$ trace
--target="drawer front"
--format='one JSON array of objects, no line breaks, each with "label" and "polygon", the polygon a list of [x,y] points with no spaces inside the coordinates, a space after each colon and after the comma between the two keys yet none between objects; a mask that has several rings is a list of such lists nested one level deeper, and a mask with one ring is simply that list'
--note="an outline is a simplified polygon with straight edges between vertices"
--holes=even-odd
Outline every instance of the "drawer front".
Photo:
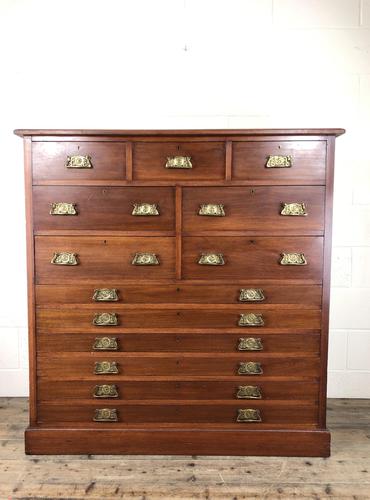
[{"label": "drawer front", "polygon": [[[193,180],[222,180],[225,176],[225,146],[223,142],[138,142],[133,144],[133,180],[152,180],[165,181],[176,180],[180,181]],[[176,157],[190,158],[190,162],[191,168],[166,168],[166,164],[171,165],[168,159]]]},{"label": "drawer front", "polygon": [[[174,203],[174,193],[172,188],[162,187],[104,187],[78,186],[37,186],[33,188],[34,214],[34,224],[35,230],[111,230],[134,231],[152,230],[173,231],[175,226]],[[53,209],[53,204],[68,203],[73,205],[75,215],[66,215],[58,206]],[[62,211],[63,215],[59,215],[58,211]],[[151,212],[155,215],[145,215]]]},{"label": "drawer front", "polygon": [[[183,189],[183,231],[249,230],[257,234],[280,231],[284,234],[317,234],[323,231],[324,221],[324,188],[320,186],[313,187],[295,186],[258,187],[192,187]],[[292,213],[307,214],[305,215],[282,215]],[[204,213],[215,213],[219,216],[204,215]],[[301,204],[295,207],[291,203]],[[208,208],[203,205],[214,205]],[[222,204],[222,209],[216,207]]]},{"label": "drawer front", "polygon": [[39,333],[37,341],[37,348],[39,352],[88,352],[107,349],[103,346],[108,345],[107,352],[113,349],[119,352],[209,352],[253,352],[257,350],[265,353],[276,352],[286,353],[295,352],[320,353],[320,336],[316,334],[258,334],[258,332],[232,333],[156,333],[150,332],[146,333],[118,334],[80,334],[76,333],[66,334],[61,333],[55,334],[49,333]]},{"label": "drawer front", "polygon": [[[182,266],[184,279],[191,279],[210,280],[217,279],[236,279],[241,280],[247,277],[251,280],[275,279],[286,280],[306,280],[312,283],[322,283],[323,237],[256,237],[252,239],[247,237],[210,237],[183,237],[183,255]],[[282,265],[280,262],[284,253],[303,253],[308,265]],[[198,262],[203,254],[221,254],[225,265],[202,265]]]},{"label": "drawer front", "polygon": [[[60,399],[89,399],[97,401],[97,406],[101,402],[112,400],[116,401],[125,400],[149,400],[153,399],[192,400],[237,400],[248,403],[252,399],[239,399],[238,395],[246,394],[239,388],[249,385],[256,387],[261,397],[261,401],[268,400],[310,400],[317,403],[319,386],[317,382],[296,380],[288,381],[267,381],[261,380],[248,382],[228,380],[206,381],[154,381],[150,380],[126,381],[108,381],[101,379],[95,380],[52,380],[40,379],[38,383],[38,397],[40,401],[56,401]],[[104,391],[95,387],[103,385],[114,386],[111,390],[115,397],[95,397],[104,393]]]},{"label": "drawer front", "polygon": [[37,305],[68,304],[80,304],[93,303],[94,292],[98,287],[116,290],[117,303],[200,303],[207,304],[211,302],[215,304],[231,304],[244,303],[241,299],[245,300],[251,292],[242,292],[242,290],[262,290],[264,299],[255,303],[259,304],[281,304],[287,307],[301,307],[312,308],[321,306],[322,287],[318,285],[267,285],[262,282],[252,285],[247,282],[238,286],[234,285],[188,285],[184,283],[179,284],[153,285],[149,283],[142,285],[127,285],[123,283],[113,283],[108,286],[100,280],[97,285],[77,286],[42,285],[36,286],[36,301]]},{"label": "drawer front", "polygon": [[[110,280],[129,279],[134,280],[165,279],[174,278],[175,272],[175,239],[170,237],[81,237],[46,237],[40,236],[35,238],[36,281],[40,284],[87,282]],[[56,265],[51,263],[54,254],[62,252],[72,253],[76,255],[77,265]],[[133,261],[137,253],[148,253],[156,256],[159,265],[134,265]]]},{"label": "drawer front", "polygon": [[[256,307],[241,307],[240,311],[219,309],[215,310],[171,309],[149,309],[144,307],[140,309],[107,308],[97,307],[86,309],[38,309],[36,315],[38,329],[44,331],[67,332],[104,332],[125,331],[125,329],[157,329],[187,329],[200,328],[217,329],[224,328],[229,329],[235,328],[243,335],[255,334],[271,329],[278,331],[282,329],[302,329],[312,331],[320,329],[321,323],[321,310],[288,310],[284,309],[272,310],[260,310]],[[99,326],[94,325],[93,321],[97,314],[109,312],[114,315],[117,325]],[[257,321],[263,321],[263,325],[253,326],[242,326],[238,324],[246,318],[241,318],[241,313],[258,315]]]},{"label": "drawer front", "polygon": [[[33,178],[35,182],[46,180],[73,180],[77,181],[86,179],[107,180],[117,179],[118,180],[124,180],[126,175],[126,146],[124,142],[32,142],[32,158]],[[83,157],[88,157],[88,159],[73,159],[73,157]],[[77,169],[73,164],[81,167]],[[70,156],[71,160],[67,161]]]},{"label": "drawer front", "polygon": [[[326,145],[326,141],[267,141],[233,142],[232,176],[233,180],[244,180],[269,182],[283,182],[287,184],[325,184]],[[282,167],[266,166],[270,156],[291,156],[291,167]],[[270,164],[274,164],[273,159]],[[275,163],[279,163],[279,159]]]}]

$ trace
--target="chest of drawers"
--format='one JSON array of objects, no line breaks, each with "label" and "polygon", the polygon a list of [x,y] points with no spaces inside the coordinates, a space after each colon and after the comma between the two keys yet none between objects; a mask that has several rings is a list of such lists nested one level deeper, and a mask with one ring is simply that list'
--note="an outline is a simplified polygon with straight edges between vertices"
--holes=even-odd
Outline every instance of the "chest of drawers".
[{"label": "chest of drawers", "polygon": [[301,130],[116,131],[92,130],[16,130],[24,138],[27,217],[30,374],[30,424],[26,432],[26,452],[38,454],[81,453],[329,456],[331,439],[325,423],[332,196],[335,137],[344,132],[340,129]]}]

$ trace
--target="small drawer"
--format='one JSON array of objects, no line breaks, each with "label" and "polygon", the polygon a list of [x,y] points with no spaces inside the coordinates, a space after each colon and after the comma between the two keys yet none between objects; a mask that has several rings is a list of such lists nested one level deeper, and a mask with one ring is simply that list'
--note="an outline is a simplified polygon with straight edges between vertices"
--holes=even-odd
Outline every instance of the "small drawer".
[{"label": "small drawer", "polygon": [[220,180],[225,178],[225,144],[222,142],[167,142],[138,142],[133,144],[133,180],[147,180],[168,181],[177,180],[181,181],[192,180]]},{"label": "small drawer", "polygon": [[162,187],[103,187],[81,186],[34,186],[33,191],[34,225],[36,231],[49,230],[93,230],[108,231],[112,230],[131,231],[173,231],[175,226],[174,203],[174,193],[172,188]]},{"label": "small drawer", "polygon": [[280,141],[261,141],[233,142],[232,180],[240,180],[257,181],[266,183],[273,182],[288,184],[325,184],[326,146],[326,141],[289,141],[284,140]]},{"label": "small drawer", "polygon": [[89,179],[92,180],[124,180],[126,175],[126,146],[124,142],[52,142],[32,142],[32,166],[34,183],[37,185],[38,181],[55,180],[72,180],[76,181]]}]

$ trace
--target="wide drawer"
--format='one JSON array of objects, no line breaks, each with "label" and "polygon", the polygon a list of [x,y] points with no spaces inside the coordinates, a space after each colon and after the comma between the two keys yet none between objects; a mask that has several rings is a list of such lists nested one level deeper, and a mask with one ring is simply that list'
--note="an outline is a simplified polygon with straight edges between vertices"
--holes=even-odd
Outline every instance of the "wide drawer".
[{"label": "wide drawer", "polygon": [[[233,142],[232,179],[237,180],[260,181],[265,183],[308,184],[325,184],[326,145],[326,141],[316,141],[312,140],[304,141],[285,140],[281,141],[261,141]],[[274,159],[273,156],[278,157]]]},{"label": "wide drawer", "polygon": [[[315,355],[303,357],[296,354],[284,356],[254,352],[225,354],[221,353],[215,353],[208,355],[197,353],[124,353],[97,353],[72,355],[68,353],[54,353],[38,354],[38,373],[39,377],[70,379],[80,378],[82,380],[92,377],[95,372],[99,372],[96,376],[113,380],[119,376],[166,376],[185,377],[201,375],[220,377],[238,375],[239,370],[249,370],[239,375],[241,380],[253,378],[257,379],[261,376],[296,376],[315,377],[319,375],[320,359]],[[115,373],[106,373],[102,370],[114,370]],[[246,367],[241,367],[240,363],[248,363]],[[104,364],[97,368],[96,363]],[[255,367],[256,363],[260,363],[260,367]],[[115,367],[111,364],[115,362]]]},{"label": "wide drawer", "polygon": [[133,180],[155,180],[159,181],[174,180],[182,181],[191,180],[220,180],[225,178],[225,144],[222,142],[185,142],[181,141],[167,142],[164,141],[160,142],[138,142],[133,144]]},{"label": "wide drawer", "polygon": [[263,334],[244,332],[234,333],[156,333],[150,331],[146,333],[109,334],[75,333],[66,334],[62,333],[39,333],[37,337],[37,346],[38,352],[88,352],[99,350],[108,352],[112,350],[128,352],[221,352],[252,351],[257,350],[265,352],[280,352],[284,353],[297,352],[320,353],[320,334]]},{"label": "wide drawer", "polygon": [[[254,290],[262,290],[263,300],[257,304],[281,304],[287,307],[301,307],[312,308],[321,306],[322,287],[318,285],[272,285],[261,282],[252,285],[246,281],[238,286],[225,284],[219,285],[206,285],[202,284],[188,285],[184,283],[160,285],[153,285],[149,283],[134,285],[115,282],[108,285],[100,280],[96,286],[90,285],[80,286],[40,285],[36,286],[36,301],[37,305],[66,304],[76,304],[93,303],[95,290],[104,289],[115,290],[116,294],[112,296],[119,303],[200,303],[207,304],[211,302],[216,304],[241,303],[249,294],[252,299],[256,296]],[[242,292],[242,290],[249,290],[249,292]]]},{"label": "wide drawer", "polygon": [[[149,400],[153,399],[192,400],[234,400],[238,399],[242,402],[251,400],[244,397],[249,394],[260,394],[261,400],[308,400],[317,403],[319,386],[316,381],[301,381],[292,379],[291,381],[266,381],[261,378],[257,382],[252,380],[245,383],[241,380],[219,380],[211,381],[173,380],[169,381],[137,380],[114,381],[101,379],[97,380],[55,380],[39,379],[37,392],[39,401],[56,401],[60,399],[89,399],[103,402],[109,400]],[[103,397],[100,395],[109,392],[109,388],[116,397]],[[240,389],[248,386],[256,388],[254,393],[252,389],[248,393],[248,389]],[[111,388],[102,387],[107,385]]]},{"label": "wide drawer", "polygon": [[[151,309],[143,307],[136,309],[125,309],[121,306],[111,307],[110,311],[105,308],[92,307],[82,309],[76,308],[39,308],[36,313],[37,326],[39,330],[61,332],[107,332],[124,331],[128,329],[182,329],[203,328],[207,329],[234,328],[246,335],[250,332],[260,332],[271,329],[278,331],[282,329],[304,329],[309,331],[321,329],[321,310],[268,309],[260,310],[255,306],[247,305],[238,310],[208,309],[204,310],[184,309]],[[254,327],[253,323],[258,323]]]},{"label": "wide drawer", "polygon": [[35,182],[47,180],[71,180],[76,181],[88,179],[105,180],[119,179],[124,181],[126,174],[126,146],[124,142],[96,142],[68,141],[52,142],[32,142],[32,160],[33,178]]},{"label": "wide drawer", "polygon": [[[174,278],[175,272],[175,238],[167,237],[62,237],[37,236],[35,242],[36,282],[40,284],[83,282],[92,282],[96,281],[128,279],[134,280],[163,279]],[[56,265],[51,263],[55,253],[66,253],[74,254],[78,265]],[[145,253],[155,255],[159,263],[158,265],[133,265],[134,255]]]},{"label": "wide drawer", "polygon": [[244,230],[252,231],[256,234],[280,231],[285,235],[290,234],[302,235],[307,234],[318,234],[323,231],[324,219],[324,201],[325,189],[320,186],[293,186],[258,186],[256,187],[192,187],[183,189],[183,230],[187,232],[196,231]]},{"label": "wide drawer", "polygon": [[[184,279],[198,279],[202,280],[225,279],[258,279],[262,281],[265,279],[294,280],[308,281],[312,283],[322,283],[323,251],[323,237],[255,237],[251,238],[247,237],[226,236],[217,238],[218,237],[183,237],[183,246],[182,271]],[[213,258],[215,254],[218,258],[221,253],[223,265],[200,265],[202,255]],[[293,254],[293,263],[295,254],[304,254],[297,256],[300,262],[303,257],[306,265],[283,265],[284,262],[289,262],[289,256],[284,258],[284,254]]]},{"label": "wide drawer", "polygon": [[35,231],[46,230],[108,230],[139,231],[148,230],[173,231],[175,226],[174,203],[174,193],[172,188],[168,187],[103,187],[81,186],[37,186],[33,188],[34,224]]}]

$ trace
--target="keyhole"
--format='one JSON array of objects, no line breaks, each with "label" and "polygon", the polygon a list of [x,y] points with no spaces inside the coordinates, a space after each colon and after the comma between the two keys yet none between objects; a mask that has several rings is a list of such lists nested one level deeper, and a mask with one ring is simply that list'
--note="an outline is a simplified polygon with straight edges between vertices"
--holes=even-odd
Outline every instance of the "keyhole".
[{"label": "keyhole", "polygon": [[176,291],[179,292],[180,292],[180,288],[176,288]]}]

